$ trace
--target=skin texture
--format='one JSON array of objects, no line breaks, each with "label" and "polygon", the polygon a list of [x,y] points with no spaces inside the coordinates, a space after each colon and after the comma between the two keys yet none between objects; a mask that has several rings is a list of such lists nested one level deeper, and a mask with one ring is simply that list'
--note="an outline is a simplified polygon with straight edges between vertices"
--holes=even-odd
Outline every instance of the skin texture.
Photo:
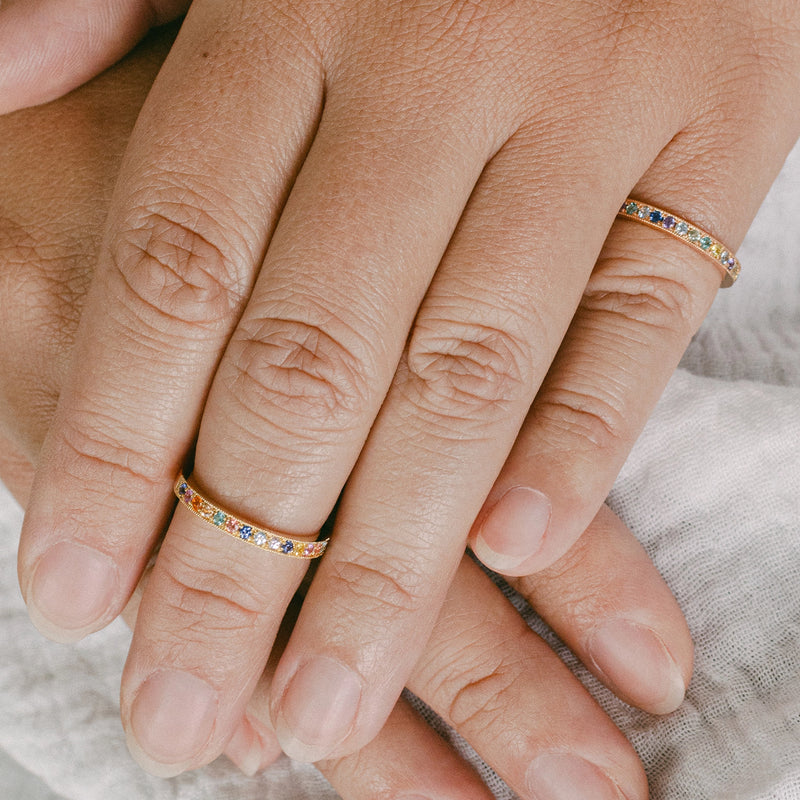
[{"label": "skin texture", "polygon": [[[720,275],[706,258],[651,230],[614,219],[621,200],[630,193],[676,211],[736,247],[798,132],[798,6],[794,2],[732,3],[469,2],[225,3],[197,0],[137,120],[112,199],[92,285],[30,498],[20,549],[20,582],[35,623],[54,639],[75,640],[109,622],[127,603],[158,538],[169,527],[143,598],[123,681],[121,710],[133,753],[150,770],[165,775],[208,762],[225,747],[256,685],[303,567],[290,559],[242,557],[239,544],[180,509],[170,520],[173,475],[193,455],[195,482],[222,505],[293,536],[314,536],[341,496],[334,535],[272,680],[270,715],[283,749],[304,761],[338,757],[363,747],[385,723],[435,624],[468,538],[486,563],[518,577],[553,568],[591,524],[625,456],[715,293]],[[169,697],[197,698],[183,741],[169,728]],[[638,642],[637,627],[610,637]],[[608,630],[594,644],[607,652]]]},{"label": "skin texture", "polygon": [[[153,38],[120,65],[58,103],[0,119],[0,174],[7,189],[0,201],[0,320],[4,334],[0,357],[0,475],[24,505],[68,365],[75,332],[95,262],[106,205],[135,116],[172,40],[168,33]],[[552,759],[562,780],[595,779],[591,796],[647,797],[644,775],[632,749],[583,689],[538,637],[529,631],[498,590],[469,558],[462,560],[424,654],[411,672],[409,686],[466,737],[523,798],[542,796],[543,771]],[[691,671],[692,643],[677,605],[633,535],[605,508],[567,558],[518,586],[573,650],[623,697],[653,712],[670,711],[679,701]],[[320,762],[319,767],[345,799],[415,796],[458,799],[491,797],[476,774],[400,700],[376,738],[356,754]],[[227,755],[248,774],[267,767],[281,752],[269,711],[270,683],[301,606],[297,601],[284,618],[273,655],[223,747]],[[598,630],[617,620],[627,620],[659,641],[654,658],[636,661],[637,652],[591,651]],[[126,621],[136,626],[149,571],[125,611]],[[566,772],[564,758],[578,755],[586,765]],[[636,674],[618,670],[634,661]],[[23,135],[35,126],[37,137]]]}]

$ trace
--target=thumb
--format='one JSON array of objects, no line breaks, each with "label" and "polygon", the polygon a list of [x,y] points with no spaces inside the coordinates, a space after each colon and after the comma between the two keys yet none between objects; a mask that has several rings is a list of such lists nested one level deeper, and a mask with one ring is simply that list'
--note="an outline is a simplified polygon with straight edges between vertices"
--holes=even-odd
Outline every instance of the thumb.
[{"label": "thumb", "polygon": [[152,28],[174,19],[187,10],[191,0],[5,0],[0,8],[0,114],[53,100],[87,81],[120,59]]}]

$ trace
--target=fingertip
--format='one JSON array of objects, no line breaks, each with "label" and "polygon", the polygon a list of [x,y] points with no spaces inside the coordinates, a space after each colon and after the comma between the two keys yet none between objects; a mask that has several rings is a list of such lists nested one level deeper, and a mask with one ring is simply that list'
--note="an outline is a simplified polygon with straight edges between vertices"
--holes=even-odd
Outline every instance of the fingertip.
[{"label": "fingertip", "polygon": [[483,513],[471,539],[472,550],[482,563],[493,571],[510,576],[521,576],[530,572],[529,566],[541,551],[548,537],[552,513],[551,502],[545,494],[534,488],[520,485],[509,488]]},{"label": "fingertip", "polygon": [[119,590],[119,575],[116,564],[109,556],[97,550],[71,542],[61,541],[52,546],[36,561],[26,586],[22,587],[30,618],[41,633],[54,641],[65,643],[76,642],[103,626],[109,619],[113,601]]},{"label": "fingertip", "polygon": [[605,683],[622,699],[651,713],[660,715],[672,713],[681,705],[684,699],[691,665],[681,665],[657,631],[632,619],[617,618],[603,622],[591,631],[588,637],[586,648],[596,672],[603,678]]},{"label": "fingertip", "polygon": [[129,710],[129,722],[126,726],[126,739],[131,756],[148,772],[158,777],[173,777],[198,764],[198,758],[212,737],[219,708],[219,695],[207,681],[191,673],[179,670],[161,669],[147,677],[136,692]]},{"label": "fingertip", "polygon": [[[314,762],[340,754],[338,750],[354,729],[363,692],[363,681],[352,669],[335,659],[325,656],[316,656],[301,664],[286,682],[286,686],[273,707],[273,718],[276,736],[282,750],[292,759],[303,762]],[[275,686],[280,678],[276,672]]]},{"label": "fingertip", "polygon": [[555,752],[544,752],[536,757],[527,770],[526,783],[529,791],[536,800],[572,800],[572,798],[592,798],[592,800],[637,800],[639,793],[628,798],[613,779],[596,765],[574,754]]}]

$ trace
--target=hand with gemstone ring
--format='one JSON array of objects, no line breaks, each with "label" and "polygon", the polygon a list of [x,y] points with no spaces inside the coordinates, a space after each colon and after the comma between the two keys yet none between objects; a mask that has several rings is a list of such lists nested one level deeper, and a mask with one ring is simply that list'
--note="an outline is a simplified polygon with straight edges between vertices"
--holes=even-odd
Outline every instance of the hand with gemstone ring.
[{"label": "hand with gemstone ring", "polygon": [[[221,3],[195,0],[138,120],[110,208],[101,256],[77,337],[76,350],[33,487],[20,549],[20,581],[34,621],[54,638],[75,639],[108,623],[125,605],[163,528],[169,527],[146,590],[123,680],[122,711],[132,748],[152,770],[168,774],[206,762],[221,750],[258,678],[286,606],[303,573],[304,561],[250,547],[179,506],[171,521],[170,489],[180,469],[192,461],[191,481],[204,499],[233,517],[295,541],[312,540],[342,494],[335,531],[273,680],[271,712],[282,747],[297,759],[316,760],[353,752],[372,738],[387,718],[437,617],[467,539],[485,564],[516,576],[544,569],[562,557],[592,521],[632,443],[721,282],[716,263],[664,232],[615,217],[627,196],[691,222],[699,238],[735,248],[797,134],[799,9],[787,0],[697,4],[682,0],[645,7],[627,2],[492,3],[379,0]],[[163,709],[177,697],[192,701],[193,715],[183,737],[166,737]]]},{"label": "hand with gemstone ring", "polygon": [[[4,187],[0,228],[0,312],[0,476],[24,502],[59,393],[84,294],[96,260],[102,214],[137,110],[169,44],[163,33],[150,39],[122,64],[60,102],[0,119],[0,173]],[[469,742],[523,799],[577,784],[591,797],[618,797],[615,785],[631,800],[647,795],[641,765],[631,747],[545,644],[521,623],[520,617],[490,580],[466,557],[459,567],[428,645],[410,676],[410,686]],[[656,714],[672,710],[680,701],[691,670],[692,644],[679,608],[640,545],[608,508],[603,509],[568,557],[531,579],[516,581],[518,590],[584,662],[622,698]],[[376,738],[356,754],[318,764],[345,800],[368,800],[375,797],[435,797],[439,800],[488,800],[490,794],[477,773],[401,699]],[[285,619],[269,665],[223,751],[248,775],[265,767],[281,753],[271,723],[268,703],[270,675],[292,623]],[[168,719],[179,737],[188,720],[181,705]],[[74,770],[95,769],[99,753],[94,750],[88,765],[77,748]],[[142,591],[137,591],[124,616],[132,624]],[[61,188],[54,198],[50,185]]]}]

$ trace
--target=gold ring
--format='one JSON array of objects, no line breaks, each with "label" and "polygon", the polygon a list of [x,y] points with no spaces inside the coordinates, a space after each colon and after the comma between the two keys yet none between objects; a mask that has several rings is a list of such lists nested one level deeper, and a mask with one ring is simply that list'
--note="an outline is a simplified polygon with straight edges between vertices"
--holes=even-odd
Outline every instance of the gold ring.
[{"label": "gold ring", "polygon": [[179,501],[193,513],[205,522],[238,539],[252,545],[274,553],[304,559],[314,559],[320,557],[326,550],[329,539],[312,542],[307,542],[290,538],[276,531],[260,527],[255,524],[241,519],[219,507],[198,491],[181,473],[175,482],[174,491]]},{"label": "gold ring", "polygon": [[741,271],[741,265],[732,251],[721,242],[699,227],[675,214],[658,207],[628,197],[618,211],[617,216],[633,220],[668,233],[709,257],[722,272],[721,288],[729,288],[737,279]]}]

